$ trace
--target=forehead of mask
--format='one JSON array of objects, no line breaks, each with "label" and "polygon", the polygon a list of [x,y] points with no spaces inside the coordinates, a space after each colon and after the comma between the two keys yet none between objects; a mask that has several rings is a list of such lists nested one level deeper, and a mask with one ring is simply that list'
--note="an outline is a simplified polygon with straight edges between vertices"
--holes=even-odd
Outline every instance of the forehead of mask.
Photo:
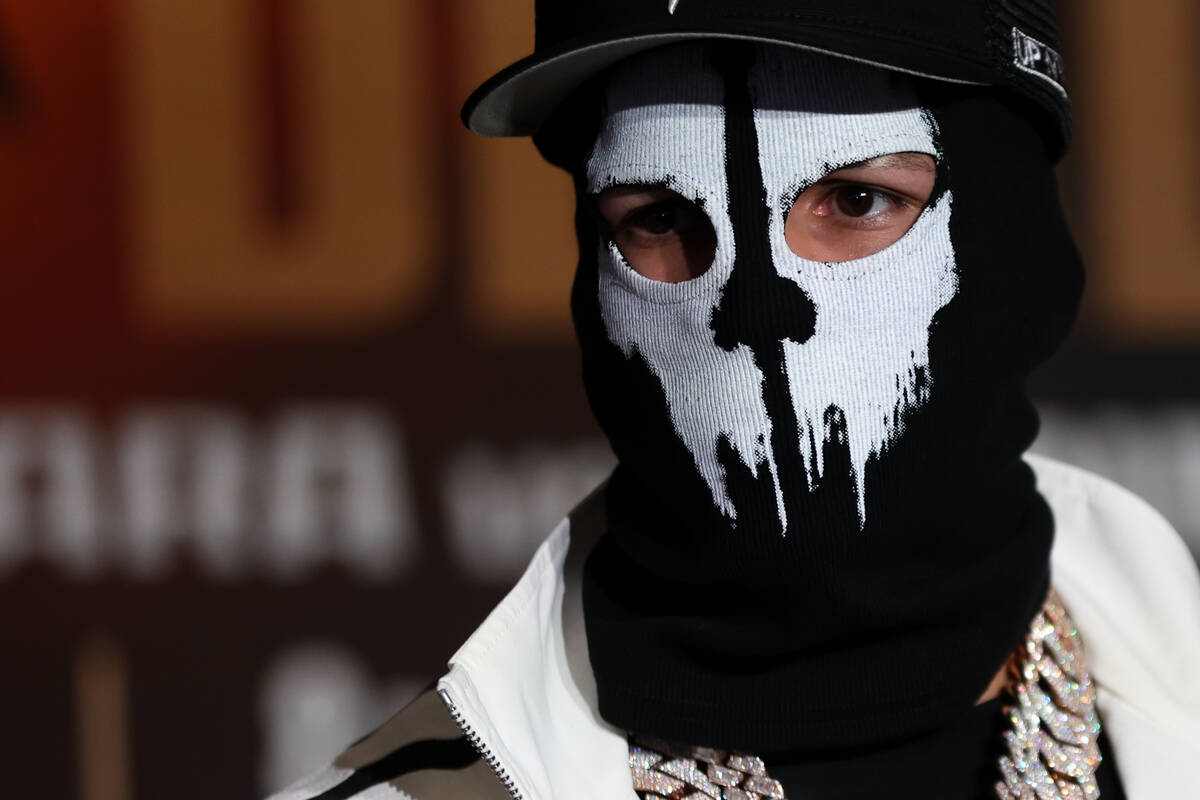
[{"label": "forehead of mask", "polygon": [[[800,191],[836,169],[888,153],[917,152],[937,156],[931,122],[919,105],[912,85],[904,76],[845,60],[786,47],[758,46],[749,75],[749,89],[759,136],[760,159],[770,207],[784,211]],[[605,115],[587,167],[587,188],[592,194],[620,184],[663,185],[705,206],[727,202],[724,126],[726,85],[711,56],[713,44],[696,42],[662,48],[628,59],[610,72],[604,91]]]}]

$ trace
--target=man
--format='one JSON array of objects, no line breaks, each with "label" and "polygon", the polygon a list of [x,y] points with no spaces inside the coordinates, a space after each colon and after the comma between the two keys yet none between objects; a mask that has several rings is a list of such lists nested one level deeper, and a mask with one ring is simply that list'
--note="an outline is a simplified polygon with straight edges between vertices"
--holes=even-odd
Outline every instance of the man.
[{"label": "man", "polygon": [[450,673],[385,726],[281,797],[760,798],[1183,797],[1200,783],[1200,589],[1188,551],[1161,518],[1125,491],[1070,466],[1022,457],[1037,429],[1023,381],[1060,343],[1074,317],[1083,275],[1058,206],[1052,166],[1067,144],[1068,110],[1051,13],[1039,2],[875,4],[857,13],[837,2],[541,2],[536,54],[492,78],[466,104],[465,121],[482,134],[533,134],[544,155],[576,178],[580,255],[572,301],[590,402],[619,460],[613,476],[544,543],[519,584],[450,661]]}]

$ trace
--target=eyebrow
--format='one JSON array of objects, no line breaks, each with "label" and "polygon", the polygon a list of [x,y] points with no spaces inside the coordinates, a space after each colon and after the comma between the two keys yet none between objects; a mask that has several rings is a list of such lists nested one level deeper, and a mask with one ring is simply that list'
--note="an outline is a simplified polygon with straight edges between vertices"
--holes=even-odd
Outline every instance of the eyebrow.
[{"label": "eyebrow", "polygon": [[845,165],[839,169],[850,169],[866,167],[896,168],[926,172],[932,172],[936,171],[933,161],[933,157],[927,154],[912,152],[898,152],[884,155]]}]

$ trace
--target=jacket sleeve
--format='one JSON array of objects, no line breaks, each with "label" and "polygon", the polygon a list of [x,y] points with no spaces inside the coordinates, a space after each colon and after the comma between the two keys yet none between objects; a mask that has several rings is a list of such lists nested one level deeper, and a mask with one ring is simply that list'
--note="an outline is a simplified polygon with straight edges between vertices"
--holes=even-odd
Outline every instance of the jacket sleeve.
[{"label": "jacket sleeve", "polygon": [[499,779],[482,759],[455,723],[433,687],[425,691],[379,728],[352,745],[323,770],[272,796],[267,800],[512,800]]}]

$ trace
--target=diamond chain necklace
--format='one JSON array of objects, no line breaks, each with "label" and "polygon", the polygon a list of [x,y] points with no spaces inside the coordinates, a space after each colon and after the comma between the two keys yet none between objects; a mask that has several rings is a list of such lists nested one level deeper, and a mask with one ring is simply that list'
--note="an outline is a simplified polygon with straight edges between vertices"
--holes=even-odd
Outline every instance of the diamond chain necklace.
[{"label": "diamond chain necklace", "polygon": [[[1053,589],[1043,607],[1034,618],[1025,639],[1008,663],[1008,692],[1013,702],[1003,709],[1011,727],[1003,733],[1006,754],[998,760],[1002,780],[994,784],[998,800],[1098,800],[1100,794],[1095,774],[1101,760],[1098,744],[1100,725],[1095,706],[1096,689],[1085,664],[1079,633]],[[703,747],[685,746],[632,735],[629,740],[629,761],[635,792],[643,800],[786,800],[782,784],[768,776],[762,759],[751,755]]]},{"label": "diamond chain necklace", "polygon": [[1095,774],[1101,760],[1098,742],[1101,727],[1095,706],[1096,689],[1085,663],[1080,635],[1056,593],[1052,589],[1046,603],[1035,617],[1023,645],[1011,660],[1009,689],[1016,703],[1004,709],[1012,728],[1003,734],[1008,753],[999,760],[1003,781],[995,784],[999,800],[1031,800],[1036,797],[1057,800],[1098,800],[1100,793]]}]

